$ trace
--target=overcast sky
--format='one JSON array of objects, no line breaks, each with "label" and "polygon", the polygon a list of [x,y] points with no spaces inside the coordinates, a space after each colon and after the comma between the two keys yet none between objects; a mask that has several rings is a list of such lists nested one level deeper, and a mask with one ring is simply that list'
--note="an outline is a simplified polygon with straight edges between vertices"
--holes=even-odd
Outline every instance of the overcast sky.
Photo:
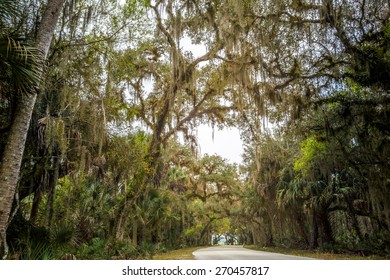
[{"label": "overcast sky", "polygon": [[211,126],[201,125],[198,129],[198,139],[202,155],[206,154],[206,153],[210,155],[217,154],[229,160],[230,163],[241,163],[241,156],[243,152],[243,146],[240,137],[238,128],[228,128],[221,130],[215,127],[214,132],[214,142],[212,135],[212,130]]}]

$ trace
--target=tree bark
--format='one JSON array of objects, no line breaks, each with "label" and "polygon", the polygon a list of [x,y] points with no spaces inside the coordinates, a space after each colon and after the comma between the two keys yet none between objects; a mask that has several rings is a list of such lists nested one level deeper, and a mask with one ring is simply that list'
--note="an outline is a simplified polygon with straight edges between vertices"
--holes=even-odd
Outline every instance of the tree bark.
[{"label": "tree bark", "polygon": [[206,233],[209,228],[214,220],[216,219],[214,218],[210,218],[209,220],[202,230],[197,242],[197,245],[205,245],[205,244],[202,240]]},{"label": "tree bark", "polygon": [[134,246],[137,246],[138,244],[138,223],[136,219],[135,219],[132,226],[132,241]]},{"label": "tree bark", "polygon": [[351,217],[352,225],[360,241],[364,240],[363,239],[363,235],[360,228],[357,218],[356,213],[353,206],[353,201],[352,201],[349,199],[347,199],[347,203],[350,217]]},{"label": "tree bark", "polygon": [[317,248],[318,248],[318,239],[319,233],[317,219],[317,215],[316,210],[313,210],[312,217],[313,221],[313,225],[312,238],[311,249],[313,250]]},{"label": "tree bark", "polygon": [[121,241],[124,239],[125,229],[127,224],[128,216],[130,215],[131,207],[131,203],[130,203],[127,201],[125,201],[121,212],[120,213],[116,226],[115,239]]},{"label": "tree bark", "polygon": [[30,222],[35,225],[36,225],[37,217],[38,217],[39,205],[42,199],[42,193],[40,189],[39,189],[34,192],[34,197],[32,206],[30,214]]},{"label": "tree bark", "polygon": [[51,224],[54,212],[54,206],[55,190],[59,175],[59,161],[58,156],[55,156],[52,158],[54,162],[53,163],[52,170],[49,171],[49,191],[47,201],[46,226],[46,229],[50,231],[51,227]]},{"label": "tree bark", "polygon": [[[24,151],[27,134],[29,127],[32,114],[36,100],[37,95],[36,91],[31,93],[22,95],[16,108],[14,119],[10,129],[0,166],[0,255],[6,258],[8,253],[8,247],[6,241],[6,231],[8,226],[10,213],[19,177],[22,159]],[[44,58],[46,58],[60,13],[65,0],[49,0],[44,14],[40,23],[35,44],[36,48],[41,51]]]},{"label": "tree bark", "polygon": [[266,226],[266,231],[265,229],[266,237],[266,246],[269,247],[273,247],[274,245],[273,230],[272,219],[269,214],[266,214],[265,218]]},{"label": "tree bark", "polygon": [[323,233],[323,242],[326,243],[332,243],[334,242],[333,233],[332,227],[330,223],[327,209],[322,209],[319,214],[320,222]]},{"label": "tree bark", "polygon": [[309,246],[310,244],[309,239],[306,228],[304,220],[304,216],[302,212],[298,212],[300,213],[296,213],[297,221],[300,233],[303,240],[305,244],[305,246]]}]

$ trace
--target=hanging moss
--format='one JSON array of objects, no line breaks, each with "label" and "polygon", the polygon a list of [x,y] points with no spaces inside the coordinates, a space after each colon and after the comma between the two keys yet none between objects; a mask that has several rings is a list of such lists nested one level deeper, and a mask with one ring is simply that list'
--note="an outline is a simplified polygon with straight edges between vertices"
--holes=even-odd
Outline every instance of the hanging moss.
[{"label": "hanging moss", "polygon": [[384,88],[386,90],[390,90],[390,30],[390,23],[388,23],[378,32],[370,33],[363,37],[362,42],[357,45],[355,55],[355,62],[353,65],[352,72],[348,72],[347,75],[351,77],[356,81],[363,86],[373,86],[377,85]]},{"label": "hanging moss", "polygon": [[[51,117],[46,117],[44,121],[45,128],[44,133],[45,144],[46,148],[50,154],[57,151],[62,155],[65,155],[68,147],[67,142],[67,136],[65,132],[65,125],[63,120],[59,118]],[[41,119],[41,123],[43,122]]]}]

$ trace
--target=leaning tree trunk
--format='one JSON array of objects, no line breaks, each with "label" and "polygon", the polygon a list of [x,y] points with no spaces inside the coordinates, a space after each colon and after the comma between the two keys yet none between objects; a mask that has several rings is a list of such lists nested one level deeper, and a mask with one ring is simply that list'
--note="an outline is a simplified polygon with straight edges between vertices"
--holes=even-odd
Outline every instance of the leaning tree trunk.
[{"label": "leaning tree trunk", "polygon": [[116,224],[115,239],[119,241],[122,241],[124,238],[125,232],[127,225],[128,218],[130,214],[131,210],[131,203],[130,203],[127,201],[125,201],[123,207],[122,211],[121,211],[118,219]]},{"label": "leaning tree trunk", "polygon": [[142,188],[137,191],[137,193],[133,195],[129,194],[126,195],[126,199],[124,202],[122,209],[119,214],[115,227],[115,239],[118,240],[122,241],[124,238],[126,229],[128,224],[128,220],[129,218],[135,202],[142,193],[144,189],[145,188]]},{"label": "leaning tree trunk", "polygon": [[[32,91],[31,93],[22,95],[16,108],[14,119],[10,129],[2,160],[0,166],[0,255],[6,258],[8,253],[8,249],[6,241],[6,232],[9,221],[9,217],[19,177],[22,159],[27,135],[34,106],[36,101],[37,93]],[[44,14],[40,23],[35,44],[36,48],[41,51],[44,58],[46,58],[60,13],[65,0],[49,0]]]},{"label": "leaning tree trunk", "polygon": [[212,223],[215,219],[216,218],[210,218],[210,219],[206,225],[204,226],[203,230],[202,230],[197,242],[197,245],[204,245],[206,244],[202,241],[206,233],[210,227]]}]

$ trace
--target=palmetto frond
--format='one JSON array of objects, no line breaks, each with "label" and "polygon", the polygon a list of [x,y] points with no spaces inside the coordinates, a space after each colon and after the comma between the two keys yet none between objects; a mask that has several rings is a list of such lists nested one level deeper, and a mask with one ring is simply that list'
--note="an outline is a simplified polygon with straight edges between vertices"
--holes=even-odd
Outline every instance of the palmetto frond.
[{"label": "palmetto frond", "polygon": [[0,20],[3,19],[11,17],[16,16],[18,12],[18,1],[12,0],[0,0]]},{"label": "palmetto frond", "polygon": [[28,93],[34,91],[41,80],[44,68],[44,62],[42,54],[37,49],[19,42],[12,38],[8,37],[0,37],[0,74],[2,78],[9,80],[16,90],[21,93]]},{"label": "palmetto frond", "polygon": [[296,203],[298,203],[304,200],[307,195],[305,193],[305,188],[307,184],[307,182],[301,179],[295,179],[288,183],[287,182],[283,182],[279,183],[277,194],[277,202],[279,206],[284,206]]}]

